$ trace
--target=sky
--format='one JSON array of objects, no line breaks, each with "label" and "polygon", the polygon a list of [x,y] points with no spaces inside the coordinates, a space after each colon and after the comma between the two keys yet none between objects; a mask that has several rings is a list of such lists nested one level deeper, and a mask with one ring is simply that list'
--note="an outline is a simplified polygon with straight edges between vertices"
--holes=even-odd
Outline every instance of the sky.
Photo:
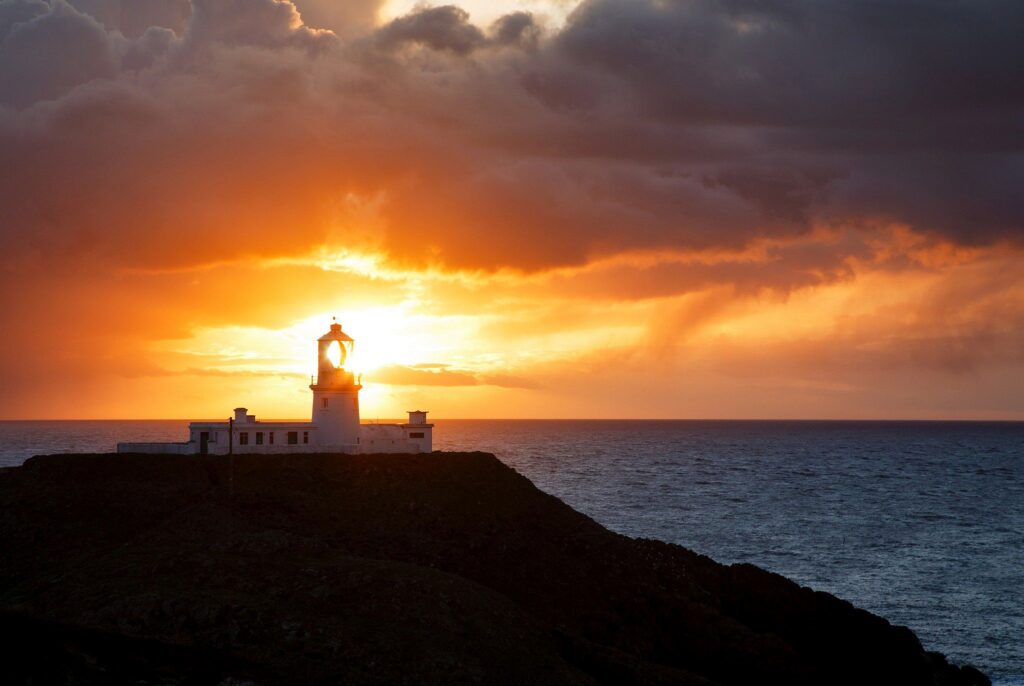
[{"label": "sky", "polygon": [[600,0],[426,4],[401,0],[0,0],[0,418],[218,418],[242,404],[262,418],[308,418],[317,338],[336,316],[355,341],[365,420],[426,408],[434,418],[741,418],[1024,419],[1024,4],[1016,0]]}]

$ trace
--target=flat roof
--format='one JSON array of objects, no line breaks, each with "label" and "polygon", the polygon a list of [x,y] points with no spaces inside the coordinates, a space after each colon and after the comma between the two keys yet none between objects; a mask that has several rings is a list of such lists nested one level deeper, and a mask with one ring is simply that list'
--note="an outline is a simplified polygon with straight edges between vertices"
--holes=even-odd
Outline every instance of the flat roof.
[{"label": "flat roof", "polygon": [[[252,422],[238,422],[234,423],[235,430],[243,430],[247,428],[272,428],[287,427],[292,428],[296,427],[310,429],[311,428],[315,429],[317,425],[310,422],[269,422],[256,420]],[[189,427],[214,427],[227,429],[229,426],[229,421],[194,421],[189,423]]]}]

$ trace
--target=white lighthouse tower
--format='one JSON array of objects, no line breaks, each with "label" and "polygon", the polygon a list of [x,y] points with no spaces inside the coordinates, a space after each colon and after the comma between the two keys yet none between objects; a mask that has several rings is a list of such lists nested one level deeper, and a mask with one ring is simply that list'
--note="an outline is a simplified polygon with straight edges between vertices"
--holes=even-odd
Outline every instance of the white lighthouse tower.
[{"label": "white lighthouse tower", "polygon": [[317,443],[322,447],[329,447],[347,451],[358,450],[360,430],[359,392],[362,387],[352,372],[346,370],[344,366],[351,355],[355,341],[343,332],[340,324],[332,323],[329,332],[318,339],[318,372],[315,382],[310,385],[313,395],[312,422],[316,427]]}]

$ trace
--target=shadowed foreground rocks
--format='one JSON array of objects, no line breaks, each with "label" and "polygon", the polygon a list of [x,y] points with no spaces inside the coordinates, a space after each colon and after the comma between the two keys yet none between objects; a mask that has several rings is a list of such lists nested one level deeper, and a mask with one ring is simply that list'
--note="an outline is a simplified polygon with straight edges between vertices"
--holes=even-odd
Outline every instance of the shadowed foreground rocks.
[{"label": "shadowed foreground rocks", "polygon": [[979,671],[949,665],[941,655],[924,651],[912,631],[750,565],[724,566],[678,546],[616,535],[542,491],[489,454],[436,453],[422,456],[237,456],[232,476],[226,458],[101,455],[44,456],[0,473],[0,631],[0,681],[7,683],[285,684],[290,683],[399,684],[910,684],[945,686],[989,683]]}]

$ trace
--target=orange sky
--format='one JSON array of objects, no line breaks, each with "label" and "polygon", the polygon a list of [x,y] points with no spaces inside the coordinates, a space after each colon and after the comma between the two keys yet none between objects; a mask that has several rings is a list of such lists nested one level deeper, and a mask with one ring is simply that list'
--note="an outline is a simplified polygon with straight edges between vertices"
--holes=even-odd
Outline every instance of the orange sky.
[{"label": "orange sky", "polygon": [[[843,66],[820,44],[791,43],[859,83],[856,94],[815,83],[813,72],[784,79],[771,70],[784,58],[761,15],[719,17],[714,4],[694,3],[685,13],[658,2],[504,3],[429,10],[398,2],[333,4],[271,0],[171,0],[114,8],[113,0],[82,1],[41,8],[12,30],[0,13],[0,61],[23,68],[0,67],[0,162],[8,172],[0,194],[1,418],[215,418],[242,404],[264,419],[308,416],[316,342],[335,315],[355,340],[364,418],[390,418],[419,407],[438,417],[1024,419],[1024,255],[1021,244],[1020,153],[1003,146],[1013,133],[990,98],[982,124],[915,75],[918,90],[894,105],[899,88],[870,78],[871,61]],[[674,55],[699,20],[713,53]],[[620,29],[672,48],[645,53],[632,42],[615,40]],[[879,65],[879,74],[910,73],[912,64]]]}]

